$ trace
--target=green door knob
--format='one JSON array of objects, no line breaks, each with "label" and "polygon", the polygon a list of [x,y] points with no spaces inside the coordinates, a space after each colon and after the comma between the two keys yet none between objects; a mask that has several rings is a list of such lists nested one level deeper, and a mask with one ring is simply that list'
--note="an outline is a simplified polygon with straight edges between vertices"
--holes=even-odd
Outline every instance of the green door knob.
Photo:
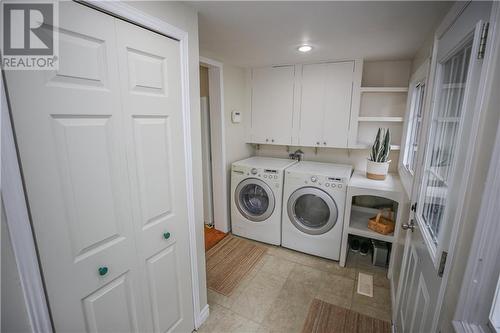
[{"label": "green door knob", "polygon": [[163,236],[165,240],[168,240],[170,237],[170,233],[169,232],[165,232],[164,234],[163,232]]},{"label": "green door knob", "polygon": [[108,272],[108,267],[104,266],[103,267],[99,267],[98,270],[99,275],[102,276],[106,275]]}]

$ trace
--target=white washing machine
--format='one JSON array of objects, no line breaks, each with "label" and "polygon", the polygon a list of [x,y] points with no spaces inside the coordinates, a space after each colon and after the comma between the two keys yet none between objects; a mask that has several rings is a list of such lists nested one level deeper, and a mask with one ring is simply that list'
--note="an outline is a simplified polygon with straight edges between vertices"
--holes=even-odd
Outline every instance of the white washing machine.
[{"label": "white washing machine", "polygon": [[231,177],[231,215],[232,233],[244,237],[271,244],[277,245],[281,245],[281,213],[283,189],[284,169],[298,162],[294,160],[259,157],[253,157],[236,162],[232,164]]},{"label": "white washing machine", "polygon": [[282,246],[302,252],[339,261],[347,186],[352,173],[352,166],[344,165],[303,161],[292,166],[286,170],[284,188],[282,222]]}]

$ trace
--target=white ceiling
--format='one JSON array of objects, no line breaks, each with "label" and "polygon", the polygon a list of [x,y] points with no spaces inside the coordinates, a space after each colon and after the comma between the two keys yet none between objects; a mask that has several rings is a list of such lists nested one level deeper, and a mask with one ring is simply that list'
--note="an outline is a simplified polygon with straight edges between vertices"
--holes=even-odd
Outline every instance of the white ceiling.
[{"label": "white ceiling", "polygon": [[[327,60],[362,58],[369,60],[378,60],[411,59],[450,7],[452,2],[411,1],[393,2],[370,1],[366,2],[241,2],[236,1],[224,2],[201,1],[190,4],[199,11],[199,27],[200,53],[237,66],[254,66]],[[295,49],[302,43],[311,44],[314,48],[309,54],[301,54]]]}]

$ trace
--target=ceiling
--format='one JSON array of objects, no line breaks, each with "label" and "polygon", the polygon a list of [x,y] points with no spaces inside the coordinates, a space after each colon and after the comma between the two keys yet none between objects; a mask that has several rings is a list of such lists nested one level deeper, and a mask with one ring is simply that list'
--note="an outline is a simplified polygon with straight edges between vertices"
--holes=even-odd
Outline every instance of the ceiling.
[{"label": "ceiling", "polygon": [[[429,36],[453,2],[409,1],[387,2],[372,1],[364,2],[299,2],[287,1],[269,2],[259,1],[253,2],[233,1],[223,2],[201,1],[189,4],[199,11],[199,27],[200,53],[205,56],[214,58],[229,64],[246,67],[251,66],[360,58],[367,60],[389,60],[412,59],[419,48]],[[304,42],[313,46],[313,50],[306,54],[299,53],[296,48]]]}]

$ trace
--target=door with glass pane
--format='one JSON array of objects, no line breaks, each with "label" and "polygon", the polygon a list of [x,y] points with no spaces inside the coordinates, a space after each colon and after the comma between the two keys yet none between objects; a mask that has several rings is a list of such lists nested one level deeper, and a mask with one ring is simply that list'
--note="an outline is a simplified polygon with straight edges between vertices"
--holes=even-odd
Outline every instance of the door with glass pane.
[{"label": "door with glass pane", "polygon": [[318,235],[326,233],[334,227],[338,218],[338,211],[336,203],[329,194],[320,189],[312,187],[304,187],[295,191],[289,198],[287,206],[287,212],[291,222],[296,228],[305,233],[312,235]]},{"label": "door with glass pane", "polygon": [[470,142],[474,136],[476,129],[474,125],[477,121],[474,107],[478,88],[482,62],[479,51],[482,30],[489,16],[491,3],[471,2],[448,30],[435,41],[433,56],[432,94],[427,94],[431,98],[424,109],[424,125],[419,146],[425,148],[419,150],[415,156],[407,156],[408,167],[414,166],[416,173],[412,196],[414,214],[409,223],[402,227],[407,230],[404,259],[397,297],[396,316],[396,327],[398,332],[436,332],[440,313],[442,297],[447,283],[443,279],[447,259],[452,253],[451,244],[453,231],[457,227],[463,202],[467,173],[470,166]]},{"label": "door with glass pane", "polygon": [[244,217],[253,222],[262,222],[269,218],[273,213],[275,206],[275,199],[271,188],[261,180],[252,178],[240,182],[235,191],[235,199],[236,206],[239,211]]}]

